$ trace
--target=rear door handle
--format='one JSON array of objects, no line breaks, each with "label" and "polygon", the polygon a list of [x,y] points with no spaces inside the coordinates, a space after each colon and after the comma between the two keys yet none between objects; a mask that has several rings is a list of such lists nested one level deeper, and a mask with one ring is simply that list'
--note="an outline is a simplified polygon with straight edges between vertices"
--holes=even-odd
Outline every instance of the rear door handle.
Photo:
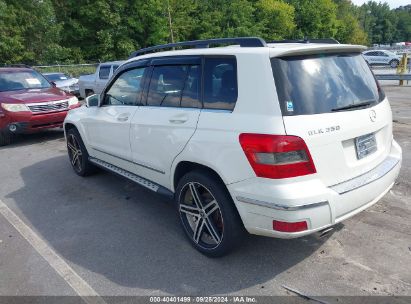
[{"label": "rear door handle", "polygon": [[186,122],[188,120],[186,119],[170,119],[169,122],[175,124],[181,124]]},{"label": "rear door handle", "polygon": [[187,115],[183,114],[185,115],[178,115],[174,116],[169,119],[169,122],[175,124],[182,124],[188,121],[188,119]]}]

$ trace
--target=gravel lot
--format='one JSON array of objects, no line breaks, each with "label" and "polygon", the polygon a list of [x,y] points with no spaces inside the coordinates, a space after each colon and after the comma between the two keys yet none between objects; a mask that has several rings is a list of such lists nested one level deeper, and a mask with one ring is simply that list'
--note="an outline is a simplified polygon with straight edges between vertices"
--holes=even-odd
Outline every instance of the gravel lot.
[{"label": "gravel lot", "polygon": [[[21,136],[12,146],[0,148],[0,199],[77,273],[79,277],[102,296],[123,295],[216,295],[220,294],[243,295],[294,295],[282,286],[293,288],[307,295],[332,297],[329,302],[343,303],[346,295],[362,295],[411,296],[411,87],[384,86],[393,108],[395,137],[403,148],[403,166],[400,177],[392,190],[378,204],[337,226],[333,232],[322,238],[317,235],[293,240],[282,240],[248,236],[239,251],[220,259],[209,259],[196,252],[185,239],[172,204],[163,198],[113,174],[103,172],[88,178],[81,178],[74,174],[68,161],[62,130],[54,130],[41,134]],[[0,213],[0,295],[76,295],[75,291],[8,221]],[[398,298],[401,303],[409,302],[411,298]]]}]

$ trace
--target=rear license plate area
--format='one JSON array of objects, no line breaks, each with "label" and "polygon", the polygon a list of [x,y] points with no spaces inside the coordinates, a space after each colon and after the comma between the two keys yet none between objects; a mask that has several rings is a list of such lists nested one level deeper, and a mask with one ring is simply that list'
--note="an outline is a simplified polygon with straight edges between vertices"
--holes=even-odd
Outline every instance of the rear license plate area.
[{"label": "rear license plate area", "polygon": [[371,133],[355,138],[355,143],[356,149],[357,159],[361,159],[377,151],[377,144],[376,140],[375,135],[374,133]]}]

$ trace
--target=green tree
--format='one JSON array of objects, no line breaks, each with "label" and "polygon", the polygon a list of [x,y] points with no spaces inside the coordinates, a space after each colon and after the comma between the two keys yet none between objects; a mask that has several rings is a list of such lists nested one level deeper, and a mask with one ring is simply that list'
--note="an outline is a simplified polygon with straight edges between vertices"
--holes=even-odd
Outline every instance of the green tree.
[{"label": "green tree", "polygon": [[390,43],[394,42],[396,34],[397,29],[396,29],[398,21],[396,14],[389,7],[387,3],[378,3],[374,1],[370,1],[362,5],[359,9],[359,17],[360,21],[363,25],[363,27],[368,36],[368,40],[372,43],[376,43],[381,44]]},{"label": "green tree", "polygon": [[23,58],[24,46],[24,40],[21,27],[17,24],[17,17],[18,13],[15,8],[6,4],[5,1],[0,0],[0,63],[4,63],[8,64],[10,63],[21,62]]},{"label": "green tree", "polygon": [[188,40],[196,38],[196,26],[198,6],[197,1],[193,0],[166,0],[163,10],[165,13],[167,20],[167,28],[169,32],[169,42],[172,42]]},{"label": "green tree", "polygon": [[396,14],[398,21],[396,37],[396,41],[401,42],[407,41],[411,41],[411,5],[401,7],[397,8],[394,12]]},{"label": "green tree", "polygon": [[335,37],[338,24],[336,16],[337,5],[331,0],[288,0],[287,2],[295,7],[295,18],[297,27],[294,33],[294,38],[302,38],[306,37],[313,38],[330,38]]},{"label": "green tree", "polygon": [[[21,1],[15,0],[4,0],[0,2],[0,53],[2,62],[22,62],[31,64],[39,61],[43,61],[50,57],[50,53],[54,53],[59,46],[59,35],[61,29],[56,20],[53,8],[51,1],[47,0],[40,1],[32,0]],[[60,49],[60,54],[66,50]]]},{"label": "green tree", "polygon": [[337,31],[335,37],[339,42],[343,43],[360,44],[367,45],[368,43],[367,36],[358,21],[356,14],[356,8],[350,0],[334,0],[337,6]]},{"label": "green tree", "polygon": [[259,23],[261,36],[265,39],[269,40],[278,39],[284,39],[290,37],[295,29],[296,25],[294,22],[294,11],[295,11],[293,6],[282,1],[274,0],[259,0],[255,3],[256,11],[256,21],[258,25]]},{"label": "green tree", "polygon": [[217,0],[198,0],[198,9],[200,13],[198,19],[196,30],[197,37],[201,39],[207,38],[226,37],[255,36],[260,33],[259,26],[255,21],[254,16],[255,9],[253,5],[250,1],[244,0],[221,1]]}]

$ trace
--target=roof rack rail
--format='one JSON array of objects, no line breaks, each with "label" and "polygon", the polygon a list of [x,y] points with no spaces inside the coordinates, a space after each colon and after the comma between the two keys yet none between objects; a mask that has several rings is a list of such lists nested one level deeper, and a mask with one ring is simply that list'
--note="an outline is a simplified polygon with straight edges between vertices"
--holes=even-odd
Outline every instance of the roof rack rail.
[{"label": "roof rack rail", "polygon": [[290,40],[292,39],[282,40],[275,40],[267,42],[268,43],[314,43],[333,44],[341,44],[336,39],[332,38],[323,38],[315,39],[303,38],[305,39]]},{"label": "roof rack rail", "polygon": [[229,45],[237,44],[243,47],[267,47],[266,42],[262,38],[256,37],[240,37],[236,38],[219,38],[215,39],[199,40],[180,42],[161,45],[154,46],[141,49],[132,53],[129,58],[132,58],[144,54],[170,48],[181,47],[209,48],[212,44],[231,44]]}]

